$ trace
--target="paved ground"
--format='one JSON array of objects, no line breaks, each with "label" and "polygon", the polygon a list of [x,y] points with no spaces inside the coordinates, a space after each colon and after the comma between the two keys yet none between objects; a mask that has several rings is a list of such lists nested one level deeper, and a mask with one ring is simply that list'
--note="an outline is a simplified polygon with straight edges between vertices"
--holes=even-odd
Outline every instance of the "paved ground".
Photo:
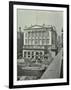
[{"label": "paved ground", "polygon": [[60,78],[60,72],[61,68],[62,56],[62,49],[61,49],[57,56],[56,56],[52,62],[44,73],[42,77],[40,78],[43,79],[56,78]]}]

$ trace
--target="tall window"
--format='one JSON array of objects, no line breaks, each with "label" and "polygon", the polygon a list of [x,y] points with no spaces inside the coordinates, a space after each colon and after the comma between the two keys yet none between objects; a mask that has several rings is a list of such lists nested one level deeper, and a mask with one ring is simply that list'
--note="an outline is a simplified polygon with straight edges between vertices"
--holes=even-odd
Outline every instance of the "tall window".
[{"label": "tall window", "polygon": [[32,35],[32,39],[36,38],[35,37],[35,33],[33,31],[31,37]]},{"label": "tall window", "polygon": [[38,45],[38,39],[35,39],[35,45]]},{"label": "tall window", "polygon": [[42,52],[40,52],[40,55],[42,55]]},{"label": "tall window", "polygon": [[45,36],[47,37],[45,38],[49,38],[49,31],[47,31]]},{"label": "tall window", "polygon": [[27,37],[27,33],[25,33],[25,37]]},{"label": "tall window", "polygon": [[45,39],[45,31],[43,31],[42,34],[42,39]]},{"label": "tall window", "polygon": [[32,52],[32,55],[34,55],[34,52]]},{"label": "tall window", "polygon": [[31,39],[31,45],[34,45],[34,39]]},{"label": "tall window", "polygon": [[49,39],[46,39],[46,44],[49,44]]},{"label": "tall window", "polygon": [[39,39],[42,39],[42,31],[39,31]]},{"label": "tall window", "polygon": [[35,32],[35,38],[38,39],[38,32]]},{"label": "tall window", "polygon": [[34,52],[32,52],[32,58],[34,58]]},{"label": "tall window", "polygon": [[28,32],[28,38],[31,38],[31,32]]},{"label": "tall window", "polygon": [[40,44],[41,46],[42,44],[42,39],[39,40]]},{"label": "tall window", "polygon": [[28,39],[28,44],[31,45],[31,39]]},{"label": "tall window", "polygon": [[34,56],[31,57],[34,58]]},{"label": "tall window", "polygon": [[42,45],[45,45],[45,39],[42,39]]},{"label": "tall window", "polygon": [[30,52],[28,52],[28,57],[30,57]]},{"label": "tall window", "polygon": [[49,32],[47,32],[47,36],[49,36]]},{"label": "tall window", "polygon": [[28,44],[28,40],[26,38],[25,40],[25,44],[27,45]]},{"label": "tall window", "polygon": [[27,52],[24,52],[24,57],[26,57]]},{"label": "tall window", "polygon": [[37,55],[40,53],[36,52],[36,56]]},{"label": "tall window", "polygon": [[30,52],[28,52],[28,55],[30,55]]}]

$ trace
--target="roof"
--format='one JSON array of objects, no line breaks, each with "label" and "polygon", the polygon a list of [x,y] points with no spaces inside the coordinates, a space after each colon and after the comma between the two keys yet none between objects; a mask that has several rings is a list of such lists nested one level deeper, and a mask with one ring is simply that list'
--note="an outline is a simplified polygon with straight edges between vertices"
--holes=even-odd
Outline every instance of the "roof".
[{"label": "roof", "polygon": [[46,28],[50,29],[54,27],[51,25],[47,25],[47,27],[44,23],[43,25],[32,25],[29,27],[25,27],[24,30],[38,29]]}]

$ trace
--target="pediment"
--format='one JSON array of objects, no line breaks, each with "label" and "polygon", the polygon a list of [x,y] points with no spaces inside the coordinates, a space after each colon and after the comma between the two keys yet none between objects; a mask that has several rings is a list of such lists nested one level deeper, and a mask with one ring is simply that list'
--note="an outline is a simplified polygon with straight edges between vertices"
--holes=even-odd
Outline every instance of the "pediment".
[{"label": "pediment", "polygon": [[29,27],[24,29],[34,29],[43,28],[43,26],[37,25],[32,25]]},{"label": "pediment", "polygon": [[31,26],[30,28],[43,28],[43,26],[37,25],[33,25],[35,26]]}]

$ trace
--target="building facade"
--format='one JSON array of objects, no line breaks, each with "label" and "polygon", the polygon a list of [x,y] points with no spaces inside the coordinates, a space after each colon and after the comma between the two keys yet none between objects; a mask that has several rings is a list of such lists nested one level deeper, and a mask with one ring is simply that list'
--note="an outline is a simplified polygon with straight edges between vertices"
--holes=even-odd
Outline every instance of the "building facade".
[{"label": "building facade", "polygon": [[44,54],[45,56],[48,52],[49,54],[49,48],[51,51],[51,48],[54,48],[55,50],[56,46],[57,34],[54,27],[53,26],[49,26],[41,25],[43,26],[38,25],[34,25],[29,27],[28,27],[24,29],[24,37],[23,41],[24,39],[23,44],[23,57],[26,58],[33,60],[34,59],[40,59],[40,57],[43,61]]},{"label": "building facade", "polygon": [[18,59],[23,57],[23,53],[22,55],[23,51],[23,38],[24,40],[23,35],[24,35],[21,31],[21,27],[19,27],[19,31],[17,33],[17,57]]}]

